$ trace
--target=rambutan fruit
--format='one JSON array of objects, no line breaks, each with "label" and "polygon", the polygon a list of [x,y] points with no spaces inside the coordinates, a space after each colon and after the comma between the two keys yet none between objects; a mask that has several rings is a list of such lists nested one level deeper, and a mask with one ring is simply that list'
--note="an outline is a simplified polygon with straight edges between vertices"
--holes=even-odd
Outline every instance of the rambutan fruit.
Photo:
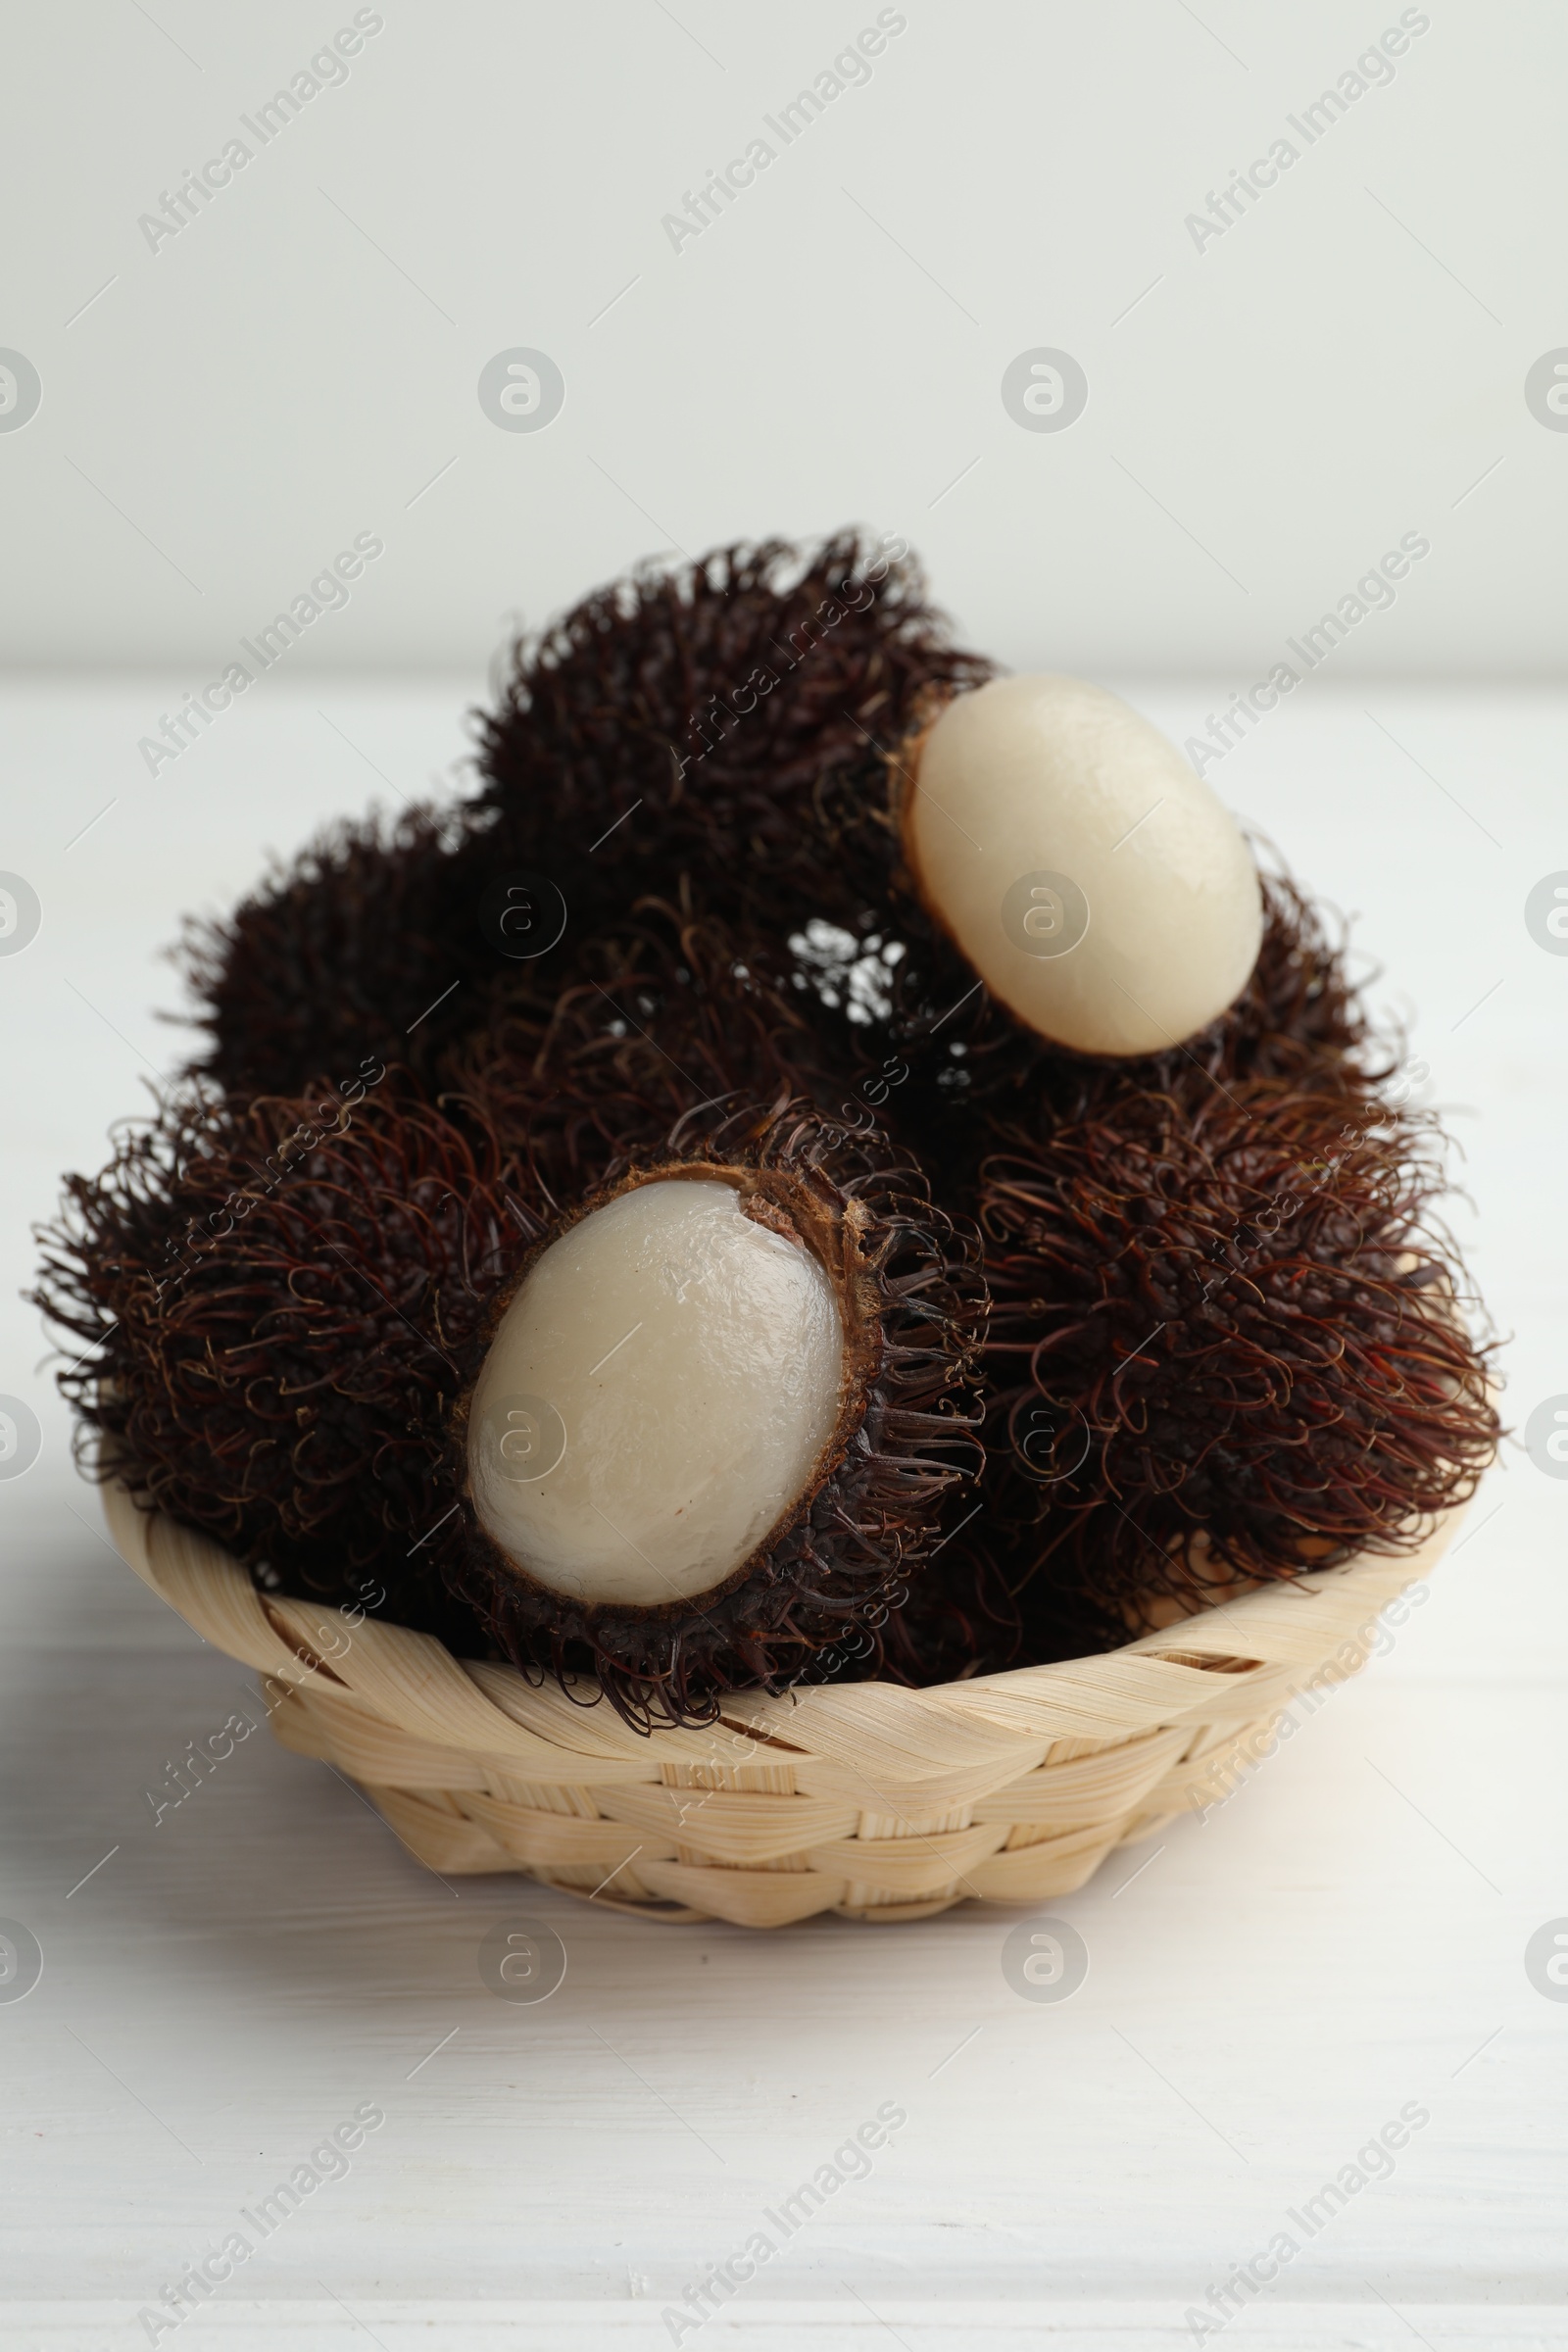
[{"label": "rambutan fruit", "polygon": [[[375,817],[331,826],[220,920],[188,924],[180,959],[207,1042],[194,1069],[235,1099],[256,1095],[293,1097],[330,1071],[375,1055],[416,1092],[428,1086],[436,1061],[453,1037],[482,1021],[485,992],[510,963],[480,920],[485,889],[504,868],[473,811],[416,808],[385,822]],[[512,963],[545,987],[558,980],[567,954],[559,940],[533,964]]]},{"label": "rambutan fruit", "polygon": [[984,1163],[977,1188],[994,1306],[986,1354],[989,1382],[987,1517],[1028,1616],[1033,1655],[1124,1640],[1164,1597],[1195,1607],[1224,1585],[1292,1577],[1361,1553],[1409,1550],[1439,1514],[1468,1499],[1494,1450],[1499,1432],[1486,1354],[1465,1329],[1463,1268],[1432,1213],[1443,1184],[1421,1121],[1375,1105],[1354,1111],[1325,1094],[1241,1084],[1193,1108],[1166,1095],[1127,1093],[1043,1142],[1022,1136]]},{"label": "rambutan fruit", "polygon": [[1100,690],[1057,679],[1002,679],[952,641],[906,554],[845,533],[806,552],[773,540],[611,586],[523,645],[479,736],[479,791],[453,808],[334,829],[186,949],[209,1044],[196,1080],[73,1201],[53,1239],[44,1299],[95,1359],[68,1383],[143,1497],[224,1541],[268,1582],[343,1599],[379,1580],[387,1614],[571,1685],[591,1675],[631,1722],[708,1720],[727,1690],[877,1672],[919,1684],[1103,1644],[1220,1590],[1401,1545],[1473,1488],[1497,1437],[1485,1355],[1464,1330],[1462,1273],[1430,1216],[1440,1186],[1421,1124],[1379,1102],[1390,1067],[1316,909],[1289,880],[1260,876],[1231,818],[1155,731]]},{"label": "rambutan fruit", "polygon": [[1223,1012],[1246,984],[1262,937],[1257,872],[1241,832],[1212,791],[1152,724],[1103,689],[1062,676],[1008,676],[949,700],[901,759],[898,816],[904,860],[917,899],[998,999],[1036,1033],[1081,1052],[1131,1056],[1178,1045]]},{"label": "rambutan fruit", "polygon": [[448,1045],[433,1070],[433,1087],[458,1116],[469,1105],[503,1132],[560,1127],[569,1168],[580,1185],[598,1184],[615,1155],[657,1147],[671,1125],[695,1104],[738,1093],[760,1101],[800,1094],[830,1112],[846,1093],[832,1039],[822,1033],[799,992],[779,990],[767,978],[766,945],[752,926],[721,920],[683,886],[673,900],[650,896],[637,903],[624,919],[573,950],[568,972],[555,984],[528,965],[496,981],[482,1002],[480,1023]]},{"label": "rambutan fruit", "polygon": [[564,1673],[583,1654],[628,1715],[693,1721],[722,1688],[786,1686],[863,1629],[874,1641],[901,1587],[922,1571],[945,1494],[978,1460],[963,1401],[984,1310],[970,1256],[897,1157],[875,1143],[828,1145],[820,1118],[797,1105],[773,1114],[728,1114],[699,1146],[691,1121],[674,1131],[672,1156],[633,1170],[587,1202],[519,1267],[514,1286],[498,1297],[481,1368],[454,1417],[453,1480],[465,1462],[467,1541],[459,1582],[505,1650]]},{"label": "rambutan fruit", "polygon": [[895,919],[862,941],[820,925],[795,951],[810,982],[806,996],[824,1049],[847,1066],[901,1068],[913,1081],[890,1093],[886,1115],[897,1131],[956,1183],[966,1184],[1003,1128],[1045,1139],[1062,1122],[1086,1117],[1123,1093],[1158,1092],[1197,1108],[1220,1087],[1264,1082],[1364,1102],[1393,1074],[1394,1044],[1375,1031],[1347,970],[1344,940],[1332,937],[1322,910],[1289,875],[1264,872],[1262,944],[1248,982],[1232,1004],[1192,1039],[1146,1056],[1122,1057],[1080,1054],[1040,1037],[988,996],[950,940]]},{"label": "rambutan fruit", "polygon": [[[698,1106],[647,1150],[611,1159],[599,1190],[581,1190],[581,1135],[607,1123],[562,1077],[539,1119],[502,1135],[470,1111],[461,1123],[387,1088],[341,1125],[313,1125],[310,1105],[261,1099],[225,1107],[198,1092],[123,1141],[105,1176],[71,1183],[67,1214],[51,1234],[40,1301],[92,1357],[65,1381],[120,1474],[152,1504],[213,1535],[276,1587],[348,1600],[374,1577],[392,1619],[426,1627],[468,1655],[491,1645],[532,1673],[593,1675],[628,1720],[706,1721],[726,1688],[787,1686],[864,1625],[875,1635],[887,1595],[922,1569],[950,1491],[978,1461],[969,1383],[985,1310],[974,1249],[930,1202],[917,1172],[877,1138],[852,1144],[802,1102]],[[540,1444],[560,1433],[563,1453],[539,1474]],[[600,1349],[601,1323],[626,1320]]]},{"label": "rambutan fruit", "polygon": [[97,1178],[70,1177],[62,1216],[47,1230],[39,1304],[74,1340],[78,1356],[60,1383],[98,1441],[94,1469],[126,1480],[146,1503],[212,1536],[276,1587],[333,1600],[352,1600],[373,1572],[403,1622],[440,1631],[439,1550],[418,1542],[436,1523],[442,1400],[456,1394],[459,1361],[507,1251],[537,1233],[494,1145],[383,1087],[345,1110],[340,1103],[260,1098],[235,1106],[198,1085],[170,1098],[152,1120],[123,1127],[112,1161]]},{"label": "rambutan fruit", "polygon": [[[985,1526],[984,1499],[967,1501],[968,1518],[959,1516],[953,1534],[940,1542],[926,1571],[908,1585],[905,1596],[881,1630],[881,1653],[865,1668],[847,1665],[845,1680],[863,1672],[920,1688],[998,1673],[1034,1660],[1025,1654],[1026,1624],[1022,1600],[1009,1584],[1004,1558],[999,1557]],[[855,1657],[871,1655],[863,1635],[853,1644]]]},{"label": "rambutan fruit", "polygon": [[[220,922],[191,929],[185,958],[210,1042],[199,1067],[232,1093],[299,1093],[327,1069],[375,1054],[428,1091],[498,998],[542,1006],[575,983],[582,945],[632,926],[644,891],[721,910],[776,995],[798,992],[822,1040],[818,1057],[842,1070],[917,1051],[938,1140],[947,1104],[963,1116],[994,1097],[1003,1116],[1059,1115],[1121,1067],[1135,1085],[1190,1090],[1205,1073],[1352,1085],[1357,1032],[1340,960],[1292,884],[1263,882],[1261,950],[1234,999],[1191,1036],[1162,1033],[1146,1053],[1089,1054],[1016,1010],[1017,990],[1087,967],[1085,954],[1026,955],[1006,936],[1002,906],[950,922],[941,899],[974,827],[990,832],[987,890],[1015,854],[1044,858],[1066,821],[1098,833],[1092,955],[1114,952],[1092,996],[1126,998],[1114,900],[1124,874],[1169,901],[1167,866],[1193,863],[1193,830],[1223,848],[1234,898],[1258,885],[1223,811],[1154,732],[1107,696],[1061,681],[994,680],[980,658],[956,650],[907,555],[892,561],[852,531],[806,551],[779,542],[722,550],[675,571],[652,568],[590,597],[517,653],[495,711],[479,718],[481,791],[454,808],[333,828]],[[510,942],[484,916],[487,896],[519,875],[531,918]],[[1149,823],[1114,842],[1104,796],[1137,799],[1151,773]],[[1186,813],[1168,842],[1171,763]],[[1197,934],[1207,936],[1212,894],[1196,885]],[[965,814],[937,808],[936,789],[962,791]]]},{"label": "rambutan fruit", "polygon": [[[598,908],[642,887],[649,858],[778,931],[815,914],[837,918],[883,903],[892,837],[886,758],[929,703],[985,680],[993,665],[956,647],[902,541],[872,543],[852,529],[806,549],[778,540],[720,549],[677,569],[650,566],[588,597],[532,643],[521,644],[496,711],[479,719],[482,806],[495,813],[497,838],[517,860],[558,874],[573,906],[584,892]],[[561,866],[564,845],[596,841],[590,861],[568,878]]]},{"label": "rambutan fruit", "polygon": [[[674,572],[651,567],[593,595],[515,651],[496,710],[478,715],[480,792],[466,801],[330,828],[220,921],[190,926],[183,958],[208,1042],[198,1066],[231,1093],[296,1093],[336,1062],[373,1053],[425,1084],[443,1050],[484,1021],[483,995],[520,969],[543,987],[559,986],[579,944],[625,920],[648,886],[673,897],[683,877],[731,918],[778,934],[775,969],[786,977],[788,922],[878,901],[891,834],[884,756],[933,690],[946,694],[990,674],[980,658],[955,651],[914,566],[846,531],[808,551],[778,541],[723,549]],[[489,899],[512,888],[522,916],[499,929]]]}]

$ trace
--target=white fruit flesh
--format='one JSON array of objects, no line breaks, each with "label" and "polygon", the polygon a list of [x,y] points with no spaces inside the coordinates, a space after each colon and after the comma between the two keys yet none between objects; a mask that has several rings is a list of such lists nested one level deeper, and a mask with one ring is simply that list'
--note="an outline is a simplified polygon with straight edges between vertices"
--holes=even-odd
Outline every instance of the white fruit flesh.
[{"label": "white fruit flesh", "polygon": [[468,1432],[469,1482],[480,1523],[500,1549],[540,1584],[583,1602],[654,1606],[695,1598],[716,1588],[758,1548],[806,1491],[837,1428],[845,1372],[844,1329],[832,1285],[813,1252],[747,1215],[734,1185],[709,1178],[656,1180],[624,1194],[572,1226],[540,1256],[501,1321],[474,1391]]},{"label": "white fruit flesh", "polygon": [[905,817],[908,854],[926,902],[994,995],[1037,1033],[1080,1051],[1126,1055],[1154,1052],[1189,1038],[1231,1004],[1250,975],[1261,940],[1261,895],[1253,862],[1235,823],[1208,787],[1153,726],[1105,690],[1064,677],[1001,678],[949,704],[925,738]]}]

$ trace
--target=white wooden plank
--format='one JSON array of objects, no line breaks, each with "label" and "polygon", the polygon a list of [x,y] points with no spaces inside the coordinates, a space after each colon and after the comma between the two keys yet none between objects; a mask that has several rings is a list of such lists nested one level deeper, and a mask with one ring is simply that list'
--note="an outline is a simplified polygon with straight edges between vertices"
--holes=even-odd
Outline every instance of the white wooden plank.
[{"label": "white wooden plank", "polygon": [[[192,2321],[188,2339],[471,2346],[671,2340],[659,2317],[887,2102],[908,2113],[889,2147],[790,2236],[747,2300],[704,2328],[703,2343],[857,2342],[1102,2341],[1129,2351],[1194,2339],[1186,2319],[1410,2101],[1431,2111],[1387,2177],[1356,2192],[1225,2334],[1265,2346],[1563,2344],[1564,2005],[1542,1998],[1522,1966],[1529,1935],[1568,1909],[1562,1863],[1565,1490],[1515,1454],[1477,1504],[1470,1537],[1367,1678],[1330,1697],[1219,1811],[1174,1824],[1060,1906],[1091,1947],[1088,1983],[1057,2009],[1019,2000],[999,1962],[1011,1915],[976,1909],[887,1932],[822,1920],[767,1937],[714,1926],[656,1931],[508,1879],[442,1886],[406,1859],[383,1823],[322,1766],[276,1750],[263,1729],[156,1827],[147,1797],[186,1742],[255,1705],[249,1677],[197,1643],[107,1550],[89,1492],[72,1483],[25,1310],[0,1302],[1,1388],[39,1396],[49,1450],[28,1478],[0,1488],[0,1913],[27,1923],[46,1955],[37,1990],[0,2009],[2,2340],[90,2351],[148,2340],[135,2316],[364,2101],[387,2119]],[[1480,1105],[1470,1173],[1482,1205],[1479,1262],[1500,1322],[1520,1328],[1514,1418],[1568,1381],[1560,1341],[1568,1253],[1558,1202],[1557,980],[1517,922],[1524,887],[1561,860],[1552,814],[1568,713],[1562,698],[1410,697],[1390,722],[1446,728],[1457,790],[1495,768],[1509,862],[1477,880],[1479,928],[1453,947],[1428,917],[1455,853],[1382,789],[1351,700],[1327,697],[1278,725],[1269,768],[1244,771],[1248,801],[1306,875],[1369,909],[1368,941],[1429,1011],[1439,1093]],[[281,691],[231,738],[222,789],[186,798],[126,887],[123,841],[58,898],[57,959],[29,951],[4,973],[19,1149],[0,1162],[0,1233],[19,1283],[59,1165],[95,1165],[108,1120],[136,1104],[138,1050],[170,1053],[134,1000],[169,993],[148,958],[183,905],[223,899],[249,876],[264,830],[282,842],[362,794],[345,769],[290,765],[309,714]],[[0,739],[80,796],[147,699],[135,689],[0,702]],[[522,1911],[552,1922],[569,1947],[566,1983],[539,2009],[506,2007],[483,1990],[474,1956],[484,1930]],[[461,694],[433,687],[365,706],[404,711],[427,770]],[[1495,941],[1515,1005],[1506,1022],[1452,1025],[1487,983]],[[74,971],[135,1043],[121,1046],[63,988]]]}]

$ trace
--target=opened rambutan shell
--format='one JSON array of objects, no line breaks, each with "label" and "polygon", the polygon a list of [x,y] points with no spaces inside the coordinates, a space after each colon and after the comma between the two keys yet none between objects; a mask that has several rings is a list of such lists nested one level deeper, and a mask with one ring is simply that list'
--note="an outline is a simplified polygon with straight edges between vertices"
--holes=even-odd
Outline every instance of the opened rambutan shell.
[{"label": "opened rambutan shell", "polygon": [[591,1108],[556,1088],[536,1131],[501,1136],[469,1112],[461,1124],[387,1091],[331,1133],[311,1127],[307,1105],[261,1100],[232,1110],[198,1096],[130,1137],[96,1184],[76,1179],[46,1268],[42,1300],[90,1355],[66,1383],[146,1502],[211,1534],[281,1587],[349,1600],[374,1576],[388,1616],[434,1630],[469,1655],[492,1643],[521,1666],[564,1678],[592,1674],[631,1720],[703,1721],[734,1684],[787,1685],[858,1627],[927,1556],[949,1490],[979,1461],[967,1383],[985,1315],[976,1248],[932,1207],[915,1171],[876,1139],[853,1144],[804,1104],[710,1105],[604,1173],[606,1197],[678,1165],[777,1197],[799,1228],[839,1235],[849,1371],[833,1445],[765,1546],[696,1605],[674,1609],[572,1609],[504,1564],[471,1509],[462,1452],[463,1410],[516,1277],[584,1203],[574,1180],[564,1213],[549,1180],[575,1178],[565,1138],[581,1133]]}]

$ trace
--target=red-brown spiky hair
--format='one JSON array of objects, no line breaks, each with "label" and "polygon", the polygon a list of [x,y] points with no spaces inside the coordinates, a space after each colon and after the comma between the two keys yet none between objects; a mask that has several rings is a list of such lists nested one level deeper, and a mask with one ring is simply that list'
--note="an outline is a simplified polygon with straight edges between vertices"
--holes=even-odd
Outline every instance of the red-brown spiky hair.
[{"label": "red-brown spiky hair", "polygon": [[643,886],[648,860],[726,893],[732,906],[776,923],[880,903],[895,855],[885,759],[928,697],[983,682],[993,665],[956,648],[903,541],[849,529],[808,549],[778,539],[722,548],[675,570],[652,565],[589,597],[533,642],[520,645],[497,710],[478,719],[485,805],[497,813],[497,836],[520,861],[558,871],[563,844],[596,842],[589,872],[564,886],[628,897]]},{"label": "red-brown spiky hair", "polygon": [[870,1656],[869,1636],[861,1635],[850,1645],[844,1680],[867,1671],[919,1689],[1000,1672],[1033,1660],[1024,1656],[1025,1626],[1022,1606],[983,1528],[984,1505],[965,1499],[964,1510],[974,1514],[967,1524],[960,1515],[952,1537],[942,1539],[926,1572],[915,1578],[880,1632],[881,1651],[873,1666],[861,1667],[856,1661]]},{"label": "red-brown spiky hair", "polygon": [[80,1349],[61,1385],[101,1444],[105,1473],[126,1476],[149,1504],[208,1533],[291,1591],[349,1600],[372,1572],[399,1600],[387,1613],[419,1626],[448,1614],[435,1574],[441,1544],[421,1544],[446,1506],[436,1502],[446,1408],[458,1390],[460,1358],[507,1263],[539,1231],[538,1216],[491,1135],[460,1130],[431,1109],[390,1100],[385,1082],[354,1102],[259,1099],[235,1110],[198,1088],[171,1099],[153,1120],[125,1127],[102,1175],[69,1178],[63,1216],[48,1230],[39,1301]]},{"label": "red-brown spiky hair", "polygon": [[332,825],[221,919],[189,926],[181,959],[207,1039],[199,1067],[232,1094],[297,1093],[326,1069],[372,1053],[427,1085],[441,1054],[483,1020],[483,994],[509,967],[480,917],[487,890],[510,877],[530,876],[565,923],[561,937],[524,975],[544,988],[560,985],[579,942],[626,920],[651,882],[673,898],[683,875],[736,915],[776,931],[781,975],[790,922],[880,905],[895,855],[884,758],[926,696],[982,681],[991,665],[955,648],[902,541],[872,542],[852,529],[806,549],[778,540],[720,549],[673,571],[653,566],[592,595],[515,652],[496,710],[476,716],[483,787],[477,799]]},{"label": "red-brown spiky hair", "polygon": [[1244,1086],[1191,1109],[1165,1095],[1122,1095],[1098,1116],[992,1158],[981,1173],[981,1210],[993,1301],[990,1518],[1009,1530],[1013,1583],[1027,1586],[1037,1643],[1060,1639],[1053,1617],[1122,1639],[1161,1593],[1194,1603],[1218,1581],[1289,1577],[1361,1552],[1408,1549],[1432,1517],[1469,1497],[1499,1436],[1484,1349],[1465,1331],[1463,1270],[1430,1212],[1443,1184],[1419,1121],[1307,1092]]},{"label": "red-brown spiky hair", "polygon": [[881,1055],[903,1056],[921,1081],[896,1107],[920,1118],[909,1139],[963,1182],[994,1144],[992,1126],[1046,1137],[1056,1126],[1092,1114],[1121,1093],[1160,1092],[1198,1105],[1221,1086],[1255,1080],[1365,1100],[1392,1075],[1399,1042],[1375,1030],[1348,971],[1346,944],[1322,909],[1287,874],[1263,872],[1264,929],[1256,964],[1233,1005],[1196,1036],[1157,1054],[1128,1058],[1080,1054],[1036,1035],[990,998],[956,949],[915,910],[889,905],[878,927],[858,935],[822,926],[799,937],[794,958],[809,981],[815,1020],[826,1049],[873,1062]]},{"label": "red-brown spiky hair", "polygon": [[[710,1170],[760,1203],[765,1218],[816,1250],[837,1291],[846,1336],[846,1383],[837,1433],[810,1485],[761,1547],[700,1599],[647,1607],[580,1603],[532,1580],[466,1516],[465,1552],[453,1580],[514,1658],[565,1678],[586,1660],[622,1714],[636,1723],[709,1721],[724,1689],[771,1688],[843,1671],[850,1642],[872,1673],[887,1650],[883,1633],[937,1543],[942,1502],[964,1474],[978,1471],[977,1407],[967,1388],[986,1314],[974,1245],[932,1205],[917,1171],[878,1136],[851,1142],[803,1103],[771,1107],[705,1106],[677,1124],[658,1159],[633,1166],[580,1205],[583,1217],[643,1182]],[[461,1488],[468,1449],[465,1408],[453,1418],[448,1477]],[[490,1332],[531,1270],[525,1258],[491,1312]],[[914,1650],[896,1669],[906,1680]]]},{"label": "red-brown spiky hair", "polygon": [[1042,1067],[1038,1105],[1055,1122],[1076,1119],[1125,1084],[1140,1092],[1162,1093],[1195,1107],[1206,1103],[1219,1086],[1270,1082],[1290,1093],[1304,1091],[1348,1098],[1351,1104],[1364,1102],[1392,1076],[1400,1041],[1375,1027],[1348,973],[1347,933],[1287,872],[1259,871],[1265,922],[1257,959],[1237,1000],[1197,1036],[1132,1062],[1055,1052],[1049,1069]]},{"label": "red-brown spiky hair", "polygon": [[[449,1105],[469,1104],[503,1131],[559,1129],[565,1163],[580,1188],[598,1184],[615,1156],[655,1147],[693,1104],[739,1093],[760,1100],[803,1095],[832,1109],[846,1095],[854,1070],[840,1069],[799,993],[786,993],[768,979],[766,944],[753,926],[722,921],[684,886],[669,900],[646,897],[622,922],[579,948],[561,986],[552,988],[526,967],[489,993],[481,1022],[444,1054],[435,1076]],[[851,1123],[870,1124],[865,1106],[848,1105]]]},{"label": "red-brown spiky hair", "polygon": [[[476,1000],[504,963],[479,924],[479,908],[488,878],[505,867],[488,838],[492,820],[469,809],[414,808],[385,821],[375,816],[332,824],[288,863],[279,863],[231,912],[215,920],[188,923],[178,959],[198,1007],[194,1023],[207,1037],[198,1071],[235,1098],[266,1093],[289,1097],[371,1054],[423,1084],[454,1031],[473,1025]],[[517,966],[545,986],[558,975],[565,956],[560,947],[537,965]]]},{"label": "red-brown spiky hair", "polygon": [[[443,1055],[485,1019],[486,994],[509,983],[509,967],[480,920],[486,891],[507,875],[530,874],[564,914],[561,941],[520,972],[522,989],[561,987],[581,940],[626,921],[652,875],[670,898],[683,878],[756,932],[759,962],[781,988],[810,971],[823,990],[825,1036],[845,1026],[876,1059],[883,1030],[902,1053],[941,1030],[942,1100],[1016,1117],[1048,1096],[1054,1117],[1116,1081],[1114,1069],[1046,1047],[974,989],[969,968],[905,887],[893,811],[911,728],[942,700],[985,682],[992,665],[954,647],[908,555],[849,530],[808,550],[780,541],[723,549],[675,571],[653,568],[596,593],[517,652],[496,712],[478,718],[484,790],[475,801],[332,827],[220,920],[190,927],[183,959],[209,1041],[199,1066],[232,1094],[300,1091],[320,1071],[373,1053],[428,1087]],[[1366,1038],[1334,950],[1301,895],[1284,879],[1270,884],[1263,952],[1247,991],[1203,1035],[1138,1065],[1132,1082],[1190,1095],[1205,1071],[1354,1086]],[[790,942],[814,932],[844,948],[858,973],[840,1001],[831,946],[808,946],[795,972]]]},{"label": "red-brown spiky hair", "polygon": [[[678,1610],[578,1609],[505,1569],[468,1504],[458,1430],[500,1311],[535,1255],[585,1203],[567,1185],[564,1137],[593,1114],[553,1097],[550,1121],[504,1137],[469,1113],[461,1125],[386,1087],[331,1123],[313,1104],[261,1100],[227,1110],[198,1092],[125,1137],[104,1176],[71,1181],[66,1215],[50,1233],[40,1301],[82,1352],[63,1384],[107,1446],[107,1467],[132,1481],[146,1501],[214,1536],[281,1588],[349,1600],[373,1577],[391,1619],[425,1627],[470,1654],[491,1642],[530,1673],[597,1674],[612,1704],[634,1722],[709,1720],[724,1688],[800,1680],[925,1562],[949,1490],[978,1460],[968,1378],[985,1314],[977,1247],[929,1204],[917,1173],[878,1137],[852,1144],[804,1104],[715,1106],[676,1124],[650,1160],[727,1171],[738,1188],[779,1190],[783,1213],[853,1236],[852,1379],[834,1449],[786,1524],[710,1599]],[[637,1182],[636,1153],[609,1163],[607,1194]]]}]

